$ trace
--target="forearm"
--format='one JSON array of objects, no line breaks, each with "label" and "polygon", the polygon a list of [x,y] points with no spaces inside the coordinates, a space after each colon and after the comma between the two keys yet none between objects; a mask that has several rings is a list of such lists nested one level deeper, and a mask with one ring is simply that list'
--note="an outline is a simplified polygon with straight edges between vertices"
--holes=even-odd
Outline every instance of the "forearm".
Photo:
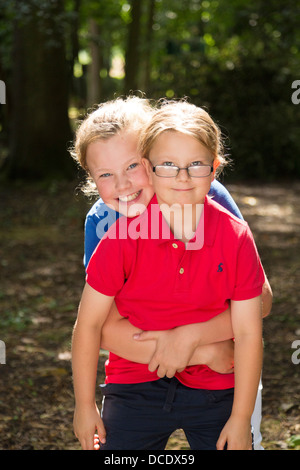
[{"label": "forearm", "polygon": [[88,327],[77,322],[74,328],[72,342],[72,359],[73,381],[75,398],[76,404],[85,405],[90,405],[95,403],[95,391],[98,359],[99,357],[100,343],[101,329]]},{"label": "forearm", "polygon": [[262,317],[264,318],[270,314],[272,306],[273,299],[273,295],[271,287],[267,277],[265,277],[265,282],[262,289]]},{"label": "forearm", "polygon": [[[105,324],[103,328],[101,347],[128,360],[148,365],[155,351],[156,345],[156,340],[139,341],[133,339],[134,335],[141,332],[141,330],[135,327],[126,319],[122,318],[123,319],[115,320],[114,327],[112,321]],[[196,347],[188,365],[208,364],[216,352],[216,343],[205,345]]]},{"label": "forearm", "polygon": [[[126,359],[131,361],[145,364],[149,364],[156,350],[157,344],[157,340],[138,341],[133,338],[135,334],[140,333],[140,330],[132,325],[129,321],[118,314],[115,304],[114,303],[107,320],[103,326],[102,333],[101,347],[110,351]],[[232,372],[233,353],[233,345],[232,341],[225,341],[196,347],[187,365],[196,365],[203,364],[207,365],[214,370],[223,373],[228,373]],[[167,335],[172,334],[172,330],[164,332],[155,332],[156,334]],[[174,357],[170,351],[171,356]]]},{"label": "forearm", "polygon": [[101,294],[86,284],[83,291],[78,311],[77,319],[74,327],[72,341],[72,363],[74,386],[75,398],[77,403],[89,403],[94,402],[97,367],[99,356],[101,334],[103,325],[107,317],[114,299],[114,298]]},{"label": "forearm", "polygon": [[250,418],[254,408],[258,386],[261,375],[263,353],[262,330],[261,305],[261,296],[245,301],[232,301],[232,318],[235,336],[234,367],[235,365],[235,391],[233,408],[232,412],[241,416]]},{"label": "forearm", "polygon": [[[142,331],[135,327],[126,319],[120,316],[114,303],[102,330],[102,342],[101,347],[128,360],[146,364],[148,364],[155,350],[156,345],[155,341],[139,342],[133,339],[133,335]],[[204,348],[197,349],[198,347],[227,340],[233,337],[233,334],[230,315],[230,308],[226,311],[206,322],[196,324],[180,326],[176,328],[189,336],[190,342],[194,344],[195,352],[192,359],[193,363],[188,365],[204,363],[202,358],[207,357],[207,353]]]},{"label": "forearm", "polygon": [[231,320],[231,315],[229,307],[227,310],[205,322],[197,323],[190,324],[177,327],[178,331],[184,329],[186,335],[189,335],[191,344],[192,343],[196,346],[194,347],[204,346],[215,343],[225,341],[229,339],[233,338],[233,332]]},{"label": "forearm", "polygon": [[254,409],[259,382],[261,375],[263,352],[262,338],[258,337],[245,336],[235,340],[234,364],[235,376],[235,384],[234,401],[232,411],[232,415],[241,417],[250,421]]},{"label": "forearm", "polygon": [[101,347],[127,360],[144,364],[148,364],[155,350],[156,344],[156,340],[151,340],[143,342],[139,342],[134,339],[134,335],[141,332],[141,330],[134,326],[126,319],[122,317],[117,318],[117,317],[110,314],[102,329],[102,336]]}]

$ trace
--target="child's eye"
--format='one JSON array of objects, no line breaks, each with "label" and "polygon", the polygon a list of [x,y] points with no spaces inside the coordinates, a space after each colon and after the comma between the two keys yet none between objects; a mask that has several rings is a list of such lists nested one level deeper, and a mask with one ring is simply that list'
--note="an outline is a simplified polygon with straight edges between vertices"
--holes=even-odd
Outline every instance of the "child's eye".
[{"label": "child's eye", "polygon": [[98,177],[101,178],[107,178],[112,175],[109,173],[104,173],[106,174],[102,174]]},{"label": "child's eye", "polygon": [[200,161],[195,161],[191,163],[190,166],[201,166],[202,164],[202,162]]},{"label": "child's eye", "polygon": [[133,169],[137,167],[138,165],[138,163],[131,163],[133,164],[129,165],[128,169]]},{"label": "child's eye", "polygon": [[166,161],[168,162],[164,162],[160,165],[165,166],[174,166],[174,163],[172,162]]}]

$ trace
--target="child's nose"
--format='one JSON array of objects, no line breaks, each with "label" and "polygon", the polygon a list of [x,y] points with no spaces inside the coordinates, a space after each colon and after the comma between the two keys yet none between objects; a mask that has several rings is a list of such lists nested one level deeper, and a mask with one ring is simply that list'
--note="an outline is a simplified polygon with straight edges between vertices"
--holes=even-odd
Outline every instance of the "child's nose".
[{"label": "child's nose", "polygon": [[178,173],[177,177],[176,177],[178,181],[185,181],[189,179],[189,175],[188,170],[187,168],[181,168]]},{"label": "child's nose", "polygon": [[130,181],[126,175],[118,175],[116,176],[115,185],[116,189],[120,192],[126,190],[130,185]]}]

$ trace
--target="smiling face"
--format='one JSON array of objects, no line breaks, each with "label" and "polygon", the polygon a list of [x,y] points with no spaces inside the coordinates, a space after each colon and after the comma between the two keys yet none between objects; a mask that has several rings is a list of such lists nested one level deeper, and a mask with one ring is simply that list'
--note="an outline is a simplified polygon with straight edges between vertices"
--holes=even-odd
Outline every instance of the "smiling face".
[{"label": "smiling face", "polygon": [[157,176],[153,171],[152,165],[176,166],[180,168],[186,168],[192,165],[213,165],[213,158],[211,152],[195,138],[189,135],[180,132],[172,131],[165,131],[159,135],[154,142],[149,153],[149,161],[143,160],[149,173],[159,205],[164,203],[169,205],[178,204],[182,205],[187,204],[203,204],[206,195],[209,191],[211,183],[214,177],[213,172],[208,176],[198,178],[189,176],[186,170],[181,170],[176,177],[166,178]]},{"label": "smiling face", "polygon": [[96,185],[101,198],[108,206],[128,217],[133,217],[144,211],[151,199],[154,193],[148,176],[137,149],[138,137],[137,133],[124,131],[106,140],[98,140],[89,144],[87,149],[86,158],[87,166],[92,177]]}]

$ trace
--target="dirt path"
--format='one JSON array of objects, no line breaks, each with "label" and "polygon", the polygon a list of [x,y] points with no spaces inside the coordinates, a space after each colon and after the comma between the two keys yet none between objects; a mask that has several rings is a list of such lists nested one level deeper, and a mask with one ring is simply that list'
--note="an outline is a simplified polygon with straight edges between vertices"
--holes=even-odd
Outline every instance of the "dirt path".
[{"label": "dirt path", "polygon": [[[70,361],[70,339],[84,278],[82,263],[83,247],[83,222],[88,206],[82,197],[72,198],[74,185],[52,184],[50,188],[16,186],[0,190],[0,339],[6,344],[6,365],[0,365],[0,449],[33,449],[38,450],[55,449],[80,449],[72,430],[73,398]],[[264,321],[265,354],[263,380],[263,436],[265,449],[277,449],[300,448],[300,423],[299,414],[300,392],[300,365],[292,363],[293,342],[300,339],[300,243],[299,239],[300,219],[300,181],[289,185],[234,185],[228,186],[253,231],[274,295],[274,304],[271,315]],[[169,441],[168,448],[177,449],[188,448],[183,433],[179,430]],[[103,379],[102,372],[103,356],[99,368],[99,383]]]}]

